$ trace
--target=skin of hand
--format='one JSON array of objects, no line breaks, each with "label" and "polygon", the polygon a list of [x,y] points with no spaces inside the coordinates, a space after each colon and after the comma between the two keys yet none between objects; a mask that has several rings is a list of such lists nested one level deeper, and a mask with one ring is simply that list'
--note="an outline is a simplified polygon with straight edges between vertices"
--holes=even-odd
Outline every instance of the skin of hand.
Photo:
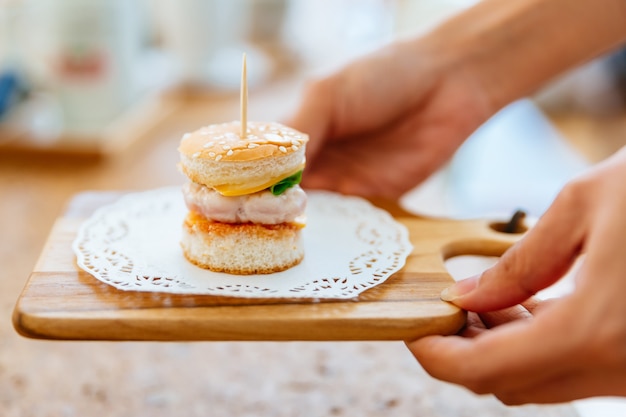
[{"label": "skin of hand", "polygon": [[[480,275],[460,281],[442,293],[442,298],[470,311],[464,332],[454,336],[428,336],[406,344],[427,372],[439,379],[462,385],[479,394],[494,393],[502,402],[512,405],[527,403],[553,403],[600,395],[626,396],[626,258],[624,250],[626,239],[626,190],[623,183],[626,177],[626,147],[615,155],[566,185],[546,212],[521,240],[502,256],[498,263]],[[575,270],[575,290],[562,298],[540,302],[532,296],[560,279],[580,256],[580,264]]]},{"label": "skin of hand", "polygon": [[[612,49],[626,41],[626,1],[620,0],[484,0],[423,36],[392,44],[310,84],[296,113],[286,123],[310,135],[303,187],[329,189],[349,194],[396,199],[440,168],[475,129],[508,103],[532,93],[560,73]],[[493,393],[507,404],[558,402],[596,395],[626,395],[626,258],[622,254],[626,235],[626,192],[621,184],[626,176],[626,156],[622,153],[567,185],[535,227],[492,268],[480,276],[460,282],[441,297],[470,311],[465,331],[455,336],[431,336],[406,343],[417,359],[432,376],[466,386],[478,393]],[[540,302],[531,296],[559,279],[582,254],[583,262],[576,274],[576,289],[572,294],[552,302]]]},{"label": "skin of hand", "polygon": [[395,199],[421,182],[445,163],[472,132],[503,106],[530,93],[562,71],[615,47],[626,40],[626,1],[616,0],[486,0],[458,15],[423,36],[394,43],[348,65],[338,72],[310,83],[298,108],[287,124],[310,135],[311,140],[307,146],[307,166],[302,185],[308,188],[323,188],[350,194]]},{"label": "skin of hand", "polygon": [[465,138],[493,113],[475,83],[459,74],[441,67],[437,56],[430,56],[428,52],[415,53],[420,47],[409,43],[397,43],[354,62],[331,76],[311,82],[305,92],[302,105],[287,124],[308,134],[312,138],[307,147],[307,170],[302,182],[304,187],[329,189],[349,194],[396,199],[423,180],[448,160]]}]

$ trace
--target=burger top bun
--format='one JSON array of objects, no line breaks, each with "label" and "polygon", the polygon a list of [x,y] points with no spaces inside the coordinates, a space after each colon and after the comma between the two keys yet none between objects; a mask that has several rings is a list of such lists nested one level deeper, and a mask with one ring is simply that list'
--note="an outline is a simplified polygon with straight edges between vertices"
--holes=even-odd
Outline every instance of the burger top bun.
[{"label": "burger top bun", "polygon": [[229,196],[248,194],[265,189],[303,169],[305,161],[305,147],[308,140],[308,135],[278,123],[247,122],[247,137],[240,137],[240,121],[210,125],[183,136],[179,148],[181,156],[180,169],[192,181],[212,188],[224,195]]}]

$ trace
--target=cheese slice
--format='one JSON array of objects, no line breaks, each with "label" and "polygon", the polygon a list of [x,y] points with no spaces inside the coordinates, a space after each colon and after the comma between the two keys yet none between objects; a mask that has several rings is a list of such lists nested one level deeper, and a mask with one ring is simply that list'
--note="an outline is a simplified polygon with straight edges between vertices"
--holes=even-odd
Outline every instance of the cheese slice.
[{"label": "cheese slice", "polygon": [[226,184],[218,185],[213,187],[216,191],[225,196],[237,196],[251,194],[268,188],[284,179],[289,177],[304,169],[304,163],[292,172],[276,177],[272,178],[269,180],[254,184],[247,183],[243,184]]},{"label": "cheese slice", "polygon": [[291,223],[297,227],[300,228],[304,228],[306,225],[306,221],[307,219],[305,214],[302,214],[294,219]]}]

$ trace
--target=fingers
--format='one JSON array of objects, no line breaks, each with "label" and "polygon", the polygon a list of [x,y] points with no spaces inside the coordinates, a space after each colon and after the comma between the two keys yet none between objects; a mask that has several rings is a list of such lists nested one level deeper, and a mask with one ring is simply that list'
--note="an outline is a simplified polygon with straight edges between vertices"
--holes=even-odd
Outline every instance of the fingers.
[{"label": "fingers", "polygon": [[327,145],[319,152],[315,161],[307,165],[307,171],[302,183],[305,188],[320,188],[369,197],[382,197],[390,199],[397,199],[442,165],[454,152],[469,128],[452,123],[443,123],[428,111],[421,111],[416,108],[415,112],[411,112],[396,120],[394,124],[354,136],[328,139]]},{"label": "fingers", "polygon": [[508,405],[518,405],[530,403],[561,403],[589,397],[610,395],[615,396],[626,396],[626,369],[615,369],[611,371],[603,370],[585,370],[575,369],[568,372],[534,383],[523,389],[519,389],[511,392],[495,392],[496,397]]},{"label": "fingers", "polygon": [[585,211],[577,187],[569,186],[562,191],[548,210],[526,236],[503,255],[497,264],[487,270],[480,276],[461,281],[443,292],[442,299],[449,301],[465,309],[478,312],[496,310],[517,304],[557,281],[572,265],[581,252],[584,242],[586,226],[585,221]]},{"label": "fingers", "polygon": [[[602,354],[594,354],[594,348],[588,345],[595,339],[590,331],[598,326],[585,329],[573,318],[580,309],[580,299],[564,298],[541,307],[540,315],[530,320],[520,320],[488,330],[479,323],[474,323],[471,338],[456,336],[430,336],[406,344],[412,353],[428,373],[435,378],[464,386],[479,394],[493,393],[503,402],[510,405],[529,403],[555,403],[598,395],[626,395],[626,361],[605,361]],[[604,349],[615,350],[615,341],[606,344]]]},{"label": "fingers", "polygon": [[467,316],[466,324],[463,329],[459,334],[464,337],[472,338],[492,328],[517,320],[529,319],[533,317],[534,311],[538,310],[538,306],[546,304],[546,301],[541,301],[533,297],[522,304],[505,309],[492,312],[479,313],[469,312]]},{"label": "fingers", "polygon": [[470,339],[459,336],[429,336],[406,344],[412,353],[428,373],[438,379],[465,386],[477,393],[512,392],[525,389],[535,383],[553,378],[569,369],[577,362],[576,358],[563,356],[563,352],[568,352],[570,340],[562,337],[564,329],[559,328],[558,320],[546,320],[539,325],[532,319],[507,324],[491,331],[485,331]]},{"label": "fingers", "polygon": [[522,305],[515,305],[507,308],[490,312],[481,313],[480,317],[486,328],[492,328],[512,321],[532,318],[532,314]]},{"label": "fingers", "polygon": [[[446,296],[462,307],[478,312],[483,327],[474,323],[471,338],[432,336],[406,344],[424,368],[434,377],[465,386],[477,393],[494,393],[502,401],[509,404],[560,402],[597,395],[626,395],[626,350],[621,348],[626,340],[623,296],[626,283],[624,276],[623,237],[626,231],[622,217],[626,204],[619,196],[623,195],[622,175],[610,174],[607,181],[600,181],[592,175],[579,179],[566,187],[543,217],[524,239],[503,257],[500,263],[482,275],[459,283]],[[535,300],[525,298],[557,280],[583,250],[586,256],[576,275],[576,288],[568,296],[539,305]],[[508,321],[525,315],[523,311],[507,307],[521,301],[528,312],[537,312],[532,319]],[[501,311],[485,312],[499,307]]]},{"label": "fingers", "polygon": [[473,338],[488,330],[480,317],[477,313],[469,312],[467,318],[465,326],[459,334],[461,336],[467,338]]}]

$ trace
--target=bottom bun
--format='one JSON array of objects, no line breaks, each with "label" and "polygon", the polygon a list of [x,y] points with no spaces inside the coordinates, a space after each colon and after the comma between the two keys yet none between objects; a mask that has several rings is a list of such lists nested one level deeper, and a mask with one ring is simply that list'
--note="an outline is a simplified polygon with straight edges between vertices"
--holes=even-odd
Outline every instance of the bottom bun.
[{"label": "bottom bun", "polygon": [[197,266],[217,272],[223,272],[242,275],[265,274],[283,271],[300,263],[304,256],[304,250],[301,237],[301,225],[289,223],[274,225],[264,225],[248,223],[238,224],[231,224],[210,221],[191,211],[184,221],[181,243],[185,257]]}]

